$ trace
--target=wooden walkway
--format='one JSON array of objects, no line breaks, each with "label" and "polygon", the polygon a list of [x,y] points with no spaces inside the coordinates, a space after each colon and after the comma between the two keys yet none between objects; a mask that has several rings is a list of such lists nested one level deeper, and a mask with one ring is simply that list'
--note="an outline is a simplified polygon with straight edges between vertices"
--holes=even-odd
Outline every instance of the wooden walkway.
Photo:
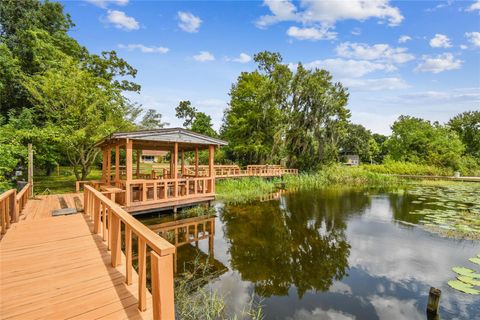
[{"label": "wooden walkway", "polygon": [[[122,265],[116,268],[111,266],[111,255],[99,234],[92,234],[92,223],[84,214],[80,213],[68,216],[51,217],[50,212],[61,207],[58,196],[43,196],[38,200],[32,199],[27,203],[18,223],[14,223],[0,242],[0,319],[147,319],[152,317],[151,294],[147,291],[147,312],[140,312],[138,308],[138,288],[137,273],[133,271],[133,285],[125,285],[125,258],[122,253]],[[74,207],[73,195],[63,195],[68,205]],[[79,194],[82,201],[84,194]]]}]

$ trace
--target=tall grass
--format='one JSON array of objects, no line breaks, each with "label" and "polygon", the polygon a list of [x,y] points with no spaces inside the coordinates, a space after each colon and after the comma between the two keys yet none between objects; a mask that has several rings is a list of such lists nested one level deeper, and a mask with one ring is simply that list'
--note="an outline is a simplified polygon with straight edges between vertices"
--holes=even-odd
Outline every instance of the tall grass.
[{"label": "tall grass", "polygon": [[411,175],[424,175],[447,176],[453,176],[453,169],[444,167],[438,167],[430,165],[413,163],[409,162],[391,161],[387,161],[383,164],[375,165],[363,164],[361,167],[371,172],[386,174]]},{"label": "tall grass", "polygon": [[348,167],[338,164],[333,164],[335,165],[326,166],[314,173],[303,173],[297,176],[287,176],[284,178],[287,188],[293,188],[297,189],[308,188],[318,188],[330,186],[388,186],[398,184],[399,180],[394,177],[372,172],[363,167],[358,166],[354,167]]},{"label": "tall grass", "polygon": [[214,290],[209,288],[207,284],[212,282],[218,275],[210,272],[207,264],[202,264],[198,258],[192,262],[193,270],[185,272],[178,277],[175,282],[175,296],[176,314],[178,319],[187,320],[203,320],[232,319],[259,320],[263,319],[263,313],[261,305],[254,302],[253,297],[239,314],[233,314],[227,310],[224,297]]},{"label": "tall grass", "polygon": [[251,178],[227,179],[217,181],[216,185],[217,199],[232,203],[240,203],[255,199],[274,191],[276,183],[280,181],[279,179],[268,180],[264,178],[254,177],[249,177]]}]

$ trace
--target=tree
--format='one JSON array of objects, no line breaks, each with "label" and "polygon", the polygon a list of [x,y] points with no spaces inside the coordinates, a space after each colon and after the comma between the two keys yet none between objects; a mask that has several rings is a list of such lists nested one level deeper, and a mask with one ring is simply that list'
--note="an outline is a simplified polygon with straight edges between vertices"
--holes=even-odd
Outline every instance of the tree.
[{"label": "tree", "polygon": [[238,77],[237,81],[232,87],[230,91],[230,100],[229,107],[225,110],[221,133],[222,138],[229,142],[226,152],[228,158],[244,165],[255,163],[264,163],[273,161],[275,156],[272,152],[280,124],[280,119],[282,115],[281,110],[274,104],[268,101],[266,97],[268,90],[269,80],[257,71],[249,73],[244,72]]},{"label": "tree", "polygon": [[128,110],[128,106],[123,98],[120,91],[103,78],[95,77],[89,72],[78,68],[74,62],[67,57],[62,68],[52,69],[40,75],[33,76],[28,83],[28,89],[31,95],[38,115],[41,115],[50,126],[60,129],[61,146],[74,170],[77,180],[85,180],[99,153],[99,149],[94,146],[96,142],[115,131],[132,129],[132,124],[126,121],[124,117]]},{"label": "tree", "polygon": [[[341,146],[342,152],[345,154],[354,154],[359,156],[362,162],[369,162],[373,161],[371,152],[370,147],[375,148],[373,144],[375,142],[372,138],[371,132],[363,126],[359,124],[355,124],[349,123],[346,127],[346,135],[342,141]],[[373,142],[370,142],[371,138]]]},{"label": "tree", "polygon": [[212,120],[211,117],[202,112],[197,112],[195,116],[195,118],[192,123],[191,129],[192,131],[212,137],[216,137],[218,135],[217,134],[213,128]]},{"label": "tree", "polygon": [[460,165],[461,157],[465,149],[463,144],[456,133],[449,128],[436,123],[430,123],[429,121],[408,116],[400,116],[396,122],[392,125],[392,134],[386,143],[388,150],[389,157],[394,160],[399,161],[407,161],[417,163],[421,163],[458,169]]},{"label": "tree", "polygon": [[176,112],[176,117],[180,119],[184,119],[184,121],[183,126],[186,128],[190,128],[195,118],[197,111],[197,109],[191,105],[191,102],[187,100],[188,101],[180,101],[178,106],[175,108]]},{"label": "tree", "polygon": [[148,109],[145,113],[139,125],[137,126],[141,129],[149,129],[147,130],[163,128],[165,126],[169,124],[167,123],[162,122],[162,115],[159,113],[154,109]]},{"label": "tree", "polygon": [[304,169],[314,169],[323,163],[338,160],[339,143],[345,133],[347,121],[350,116],[347,106],[348,94],[340,83],[333,83],[331,75],[325,70],[308,70],[299,63],[294,73],[287,64],[282,64],[282,57],[279,53],[261,52],[253,56],[258,65],[258,70],[248,73],[242,73],[230,91],[231,100],[229,109],[226,110],[222,130],[222,136],[229,141],[229,153],[234,160],[240,160],[243,164],[252,163],[276,162],[284,159],[289,165]]},{"label": "tree", "polygon": [[480,111],[469,111],[459,114],[454,117],[448,122],[448,126],[454,131],[456,132],[466,147],[465,152],[468,155],[476,158],[477,160],[480,159]]}]

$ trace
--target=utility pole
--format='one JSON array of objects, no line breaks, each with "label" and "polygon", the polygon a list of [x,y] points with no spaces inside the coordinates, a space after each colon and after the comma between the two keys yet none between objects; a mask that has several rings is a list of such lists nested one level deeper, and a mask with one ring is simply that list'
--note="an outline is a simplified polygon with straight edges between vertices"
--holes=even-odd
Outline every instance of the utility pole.
[{"label": "utility pole", "polygon": [[31,186],[30,190],[30,197],[33,197],[33,150],[32,145],[30,142],[28,145],[28,184],[29,182]]}]

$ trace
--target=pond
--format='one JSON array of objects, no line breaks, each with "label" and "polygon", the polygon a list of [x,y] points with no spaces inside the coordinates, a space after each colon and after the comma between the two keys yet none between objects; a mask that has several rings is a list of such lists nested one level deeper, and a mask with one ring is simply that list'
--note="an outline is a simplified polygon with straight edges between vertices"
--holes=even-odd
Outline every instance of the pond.
[{"label": "pond", "polygon": [[[439,187],[417,187],[410,190],[387,191],[366,189],[326,189],[273,194],[271,198],[242,205],[215,203],[215,217],[199,217],[173,220],[173,216],[143,217],[142,221],[167,238],[170,229],[170,241],[177,244],[176,268],[178,273],[193,259],[212,257],[209,261],[217,276],[209,285],[225,297],[229,310],[240,312],[253,297],[261,302],[266,319],[426,319],[427,294],[431,286],[442,289],[440,313],[442,319],[473,319],[480,315],[480,295],[468,295],[452,288],[446,283],[456,277],[451,267],[461,266],[480,271],[480,266],[467,260],[480,254],[480,241],[449,238],[428,228],[431,221],[424,217],[443,204],[451,211],[456,207],[478,214],[478,187],[468,189],[467,196],[448,199],[450,193]],[[451,217],[440,217],[438,222],[443,223]],[[176,236],[172,230],[180,226]],[[195,239],[192,234],[202,235]]]}]

